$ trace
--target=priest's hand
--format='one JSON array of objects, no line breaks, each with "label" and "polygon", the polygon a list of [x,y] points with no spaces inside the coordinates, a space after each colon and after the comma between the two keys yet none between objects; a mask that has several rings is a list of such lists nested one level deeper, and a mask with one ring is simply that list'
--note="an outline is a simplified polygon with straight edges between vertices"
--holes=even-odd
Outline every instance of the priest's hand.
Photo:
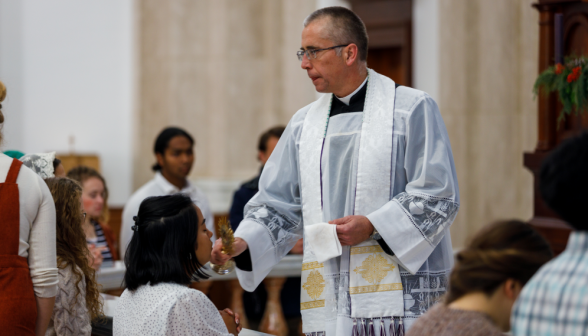
[{"label": "priest's hand", "polygon": [[235,238],[233,245],[233,253],[229,255],[222,252],[222,239],[218,238],[215,242],[214,246],[211,253],[211,262],[217,265],[222,265],[226,263],[231,258],[239,255],[245,251],[248,247],[247,243],[243,239],[239,238]]},{"label": "priest's hand", "polygon": [[375,229],[368,218],[364,216],[353,215],[329,221],[329,224],[336,224],[337,235],[341,245],[346,246],[346,245],[351,246],[356,245],[368,239]]}]

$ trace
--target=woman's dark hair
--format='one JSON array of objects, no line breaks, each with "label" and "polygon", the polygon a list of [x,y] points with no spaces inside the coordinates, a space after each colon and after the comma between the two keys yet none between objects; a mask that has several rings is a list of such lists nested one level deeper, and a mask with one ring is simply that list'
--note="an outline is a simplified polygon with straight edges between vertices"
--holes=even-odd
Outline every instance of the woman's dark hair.
[{"label": "woman's dark hair", "polygon": [[540,177],[539,188],[542,196],[548,206],[552,209],[568,223],[576,229],[584,231],[588,229],[588,223],[585,218],[584,209],[586,197],[584,192],[588,189],[588,132],[585,132],[579,136],[569,139],[564,142],[549,155],[543,162],[540,173]]},{"label": "woman's dark hair", "polygon": [[267,143],[270,138],[273,137],[280,139],[285,129],[285,127],[281,126],[277,126],[268,130],[261,135],[259,139],[258,146],[258,150],[264,152],[267,150]]},{"label": "woman's dark hair", "polygon": [[195,253],[199,227],[198,215],[194,204],[188,196],[181,194],[152,197],[147,198],[141,203],[135,222],[134,232],[125,255],[126,272],[124,278],[124,283],[129,290],[135,290],[139,287],[148,283],[154,285],[159,283],[170,282],[181,284],[188,284],[192,281],[197,281],[210,277],[204,273]]},{"label": "woman's dark hair", "polygon": [[448,304],[469,293],[480,292],[490,295],[503,283],[508,279],[518,280],[523,286],[532,277],[539,268],[554,256],[546,240],[528,224],[517,220],[496,222],[484,228],[478,232],[466,248],[459,252],[456,257],[456,263],[450,275],[449,288],[445,301]]},{"label": "woman's dark hair", "polygon": [[[164,155],[164,153],[168,146],[171,139],[177,136],[185,136],[190,142],[192,146],[195,143],[191,135],[184,130],[176,127],[168,127],[161,132],[156,139],[154,146],[154,154],[160,154]],[[152,171],[159,171],[162,167],[156,162],[152,167]]]},{"label": "woman's dark hair", "polygon": [[54,172],[61,163],[61,160],[57,158],[56,157],[53,161],[53,164]]}]

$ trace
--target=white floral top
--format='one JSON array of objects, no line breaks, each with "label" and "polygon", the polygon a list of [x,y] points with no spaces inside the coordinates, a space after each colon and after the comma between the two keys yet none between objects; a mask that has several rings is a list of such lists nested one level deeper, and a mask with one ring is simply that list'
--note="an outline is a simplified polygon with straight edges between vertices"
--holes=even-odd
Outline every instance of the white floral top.
[{"label": "white floral top", "polygon": [[171,283],[162,283],[154,286],[148,285],[143,285],[133,292],[127,289],[123,293],[118,302],[113,324],[113,335],[137,336],[174,335],[225,336],[230,335],[218,310],[205,294],[199,291],[182,285]]}]

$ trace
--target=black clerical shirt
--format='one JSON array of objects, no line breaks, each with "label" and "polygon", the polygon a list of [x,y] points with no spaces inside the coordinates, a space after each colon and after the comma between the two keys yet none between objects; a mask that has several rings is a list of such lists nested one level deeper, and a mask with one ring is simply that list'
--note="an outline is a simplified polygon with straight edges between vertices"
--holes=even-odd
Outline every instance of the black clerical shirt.
[{"label": "black clerical shirt", "polygon": [[367,89],[367,82],[365,82],[362,88],[352,96],[349,102],[349,105],[347,105],[341,101],[335,96],[333,95],[332,105],[331,106],[330,117],[332,117],[342,113],[363,112],[364,108],[365,100]]}]

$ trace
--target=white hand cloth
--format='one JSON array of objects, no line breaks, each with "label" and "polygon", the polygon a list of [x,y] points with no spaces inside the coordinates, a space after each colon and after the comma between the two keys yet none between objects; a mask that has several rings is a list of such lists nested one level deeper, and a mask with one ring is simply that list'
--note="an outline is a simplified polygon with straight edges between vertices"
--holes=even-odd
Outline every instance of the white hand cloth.
[{"label": "white hand cloth", "polygon": [[342,251],[342,247],[337,235],[336,229],[336,225],[325,223],[319,223],[305,227],[305,239],[308,243],[318,262],[322,263],[328,260],[341,255]]}]

